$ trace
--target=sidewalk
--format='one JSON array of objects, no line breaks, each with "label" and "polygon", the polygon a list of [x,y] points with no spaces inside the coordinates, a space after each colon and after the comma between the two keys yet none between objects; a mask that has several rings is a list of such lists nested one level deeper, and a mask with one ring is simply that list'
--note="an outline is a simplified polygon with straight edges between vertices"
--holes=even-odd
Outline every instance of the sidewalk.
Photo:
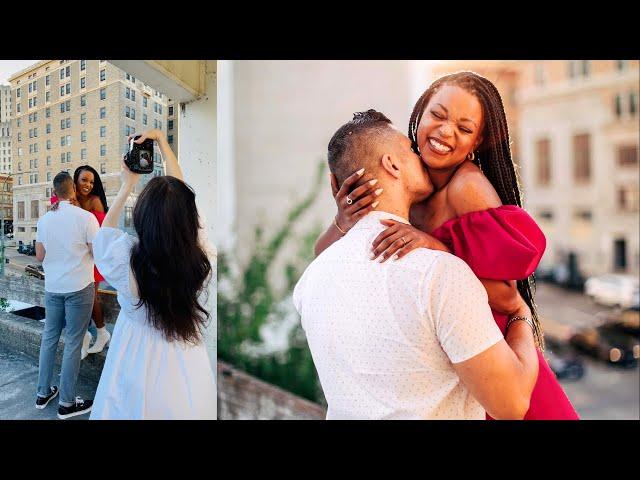
[{"label": "sidewalk", "polygon": [[[0,420],[57,420],[57,414],[58,398],[54,399],[44,410],[35,409],[36,388],[38,373],[37,360],[23,353],[13,351],[0,344]],[[97,386],[97,382],[79,376],[77,384],[77,395],[85,399],[93,399]],[[53,384],[59,385],[59,367],[54,372]],[[74,420],[85,420],[89,418],[88,414],[70,418]]]}]

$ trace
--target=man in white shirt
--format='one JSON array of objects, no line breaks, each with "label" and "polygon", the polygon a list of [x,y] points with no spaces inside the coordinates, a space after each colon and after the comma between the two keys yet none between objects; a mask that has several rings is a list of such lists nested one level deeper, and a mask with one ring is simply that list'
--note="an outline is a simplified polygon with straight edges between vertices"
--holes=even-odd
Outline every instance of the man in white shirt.
[{"label": "man in white shirt", "polygon": [[36,240],[36,258],[42,262],[45,273],[45,301],[46,317],[40,351],[36,408],[43,409],[58,393],[58,387],[51,384],[57,347],[61,331],[65,327],[65,340],[60,379],[58,418],[65,419],[91,411],[92,402],[75,396],[77,378],[80,366],[82,342],[90,322],[94,299],[92,241],[100,227],[94,215],[71,203],[75,201],[75,187],[72,177],[66,172],[61,172],[53,179],[53,188],[60,201],[58,210],[48,212],[38,221]]},{"label": "man in white shirt", "polygon": [[[328,248],[310,264],[295,287],[293,301],[302,319],[302,323],[328,405],[327,419],[485,419],[485,411],[496,419],[523,418],[528,409],[530,397],[538,374],[538,363],[532,330],[527,318],[511,323],[505,341],[492,316],[485,289],[465,262],[445,252],[418,248],[395,262],[371,261],[371,243],[385,227],[379,223],[384,217],[408,223],[410,205],[429,197],[433,188],[420,158],[412,151],[410,140],[396,129],[383,114],[370,110],[358,114],[335,133],[329,145],[329,166],[340,184],[352,173],[363,168],[375,177],[385,192],[376,209],[357,222],[344,237]],[[525,304],[516,315],[531,315]]]}]

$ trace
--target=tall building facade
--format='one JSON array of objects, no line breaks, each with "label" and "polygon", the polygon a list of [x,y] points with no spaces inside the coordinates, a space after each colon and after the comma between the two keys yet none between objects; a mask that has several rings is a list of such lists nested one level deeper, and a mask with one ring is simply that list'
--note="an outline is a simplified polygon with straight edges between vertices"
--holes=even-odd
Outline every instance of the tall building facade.
[{"label": "tall building facade", "polygon": [[576,258],[579,270],[586,276],[612,272],[638,273],[640,261],[639,240],[639,170],[638,147],[640,132],[638,112],[638,94],[640,78],[638,61],[590,61],[530,61],[523,64],[521,87],[518,95],[521,145],[525,185],[525,203],[528,210],[540,224],[548,239],[547,250],[542,261],[544,267],[567,261],[568,256]]},{"label": "tall building facade", "polygon": [[11,131],[10,127],[11,111],[11,89],[9,85],[0,85],[0,174],[9,174],[11,171]]},{"label": "tall building facade", "polygon": [[[167,97],[105,60],[43,60],[15,74],[10,78],[12,105],[11,136],[12,156],[12,171],[14,178],[14,230],[16,240],[28,243],[35,242],[37,220],[50,209],[53,177],[60,171],[68,171],[71,175],[79,165],[90,164],[100,175],[110,204],[120,187],[121,159],[127,148],[127,135],[151,128],[157,128],[166,132]],[[130,200],[120,220],[120,228],[132,229],[132,208],[138,193],[151,176],[145,176]],[[161,158],[156,151],[154,176],[163,174]]]}]

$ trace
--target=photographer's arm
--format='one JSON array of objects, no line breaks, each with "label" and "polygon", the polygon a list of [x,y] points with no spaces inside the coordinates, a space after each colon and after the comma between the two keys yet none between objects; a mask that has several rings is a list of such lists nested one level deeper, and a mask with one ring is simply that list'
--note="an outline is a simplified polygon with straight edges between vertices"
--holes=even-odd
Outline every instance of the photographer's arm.
[{"label": "photographer's arm", "polygon": [[123,210],[129,196],[134,189],[139,179],[140,175],[130,171],[122,161],[123,168],[122,177],[122,183],[119,191],[103,221],[102,227],[108,227],[117,228],[118,224],[118,220]]}]

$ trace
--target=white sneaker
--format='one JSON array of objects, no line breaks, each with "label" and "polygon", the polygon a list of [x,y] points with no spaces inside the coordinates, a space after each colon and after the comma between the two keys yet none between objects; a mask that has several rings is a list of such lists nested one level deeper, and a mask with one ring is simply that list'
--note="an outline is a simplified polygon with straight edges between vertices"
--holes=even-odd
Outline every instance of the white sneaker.
[{"label": "white sneaker", "polygon": [[95,343],[88,349],[88,353],[92,354],[101,352],[108,343],[109,343],[111,336],[109,332],[106,328],[107,327],[97,328],[97,335]]},{"label": "white sneaker", "polygon": [[91,343],[92,337],[89,331],[88,330],[85,334],[81,350],[81,360],[87,357],[90,343]]}]

